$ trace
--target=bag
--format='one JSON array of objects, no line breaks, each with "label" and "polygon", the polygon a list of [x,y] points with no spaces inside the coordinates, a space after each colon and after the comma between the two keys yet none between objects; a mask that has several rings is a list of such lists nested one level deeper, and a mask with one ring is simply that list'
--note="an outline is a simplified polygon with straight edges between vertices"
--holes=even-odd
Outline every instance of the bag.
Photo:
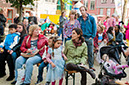
[{"label": "bag", "polygon": [[[21,56],[26,57],[32,57],[36,55],[36,53],[37,55],[40,50],[36,49],[34,53],[30,54],[31,53],[21,53]],[[42,50],[42,49],[41,48],[41,50]]]},{"label": "bag", "polygon": [[[41,49],[37,49],[33,52],[35,53],[29,54],[31,53],[23,53],[22,51],[21,56],[26,57],[32,57],[36,55],[37,53],[38,55],[38,52],[42,50],[45,46],[44,45]],[[27,46],[28,41],[30,37],[30,35],[27,39],[26,44]]]},{"label": "bag", "polygon": [[25,65],[23,65],[22,68],[16,70],[18,70],[18,76],[17,81],[15,85],[20,85],[24,82],[25,76]]}]

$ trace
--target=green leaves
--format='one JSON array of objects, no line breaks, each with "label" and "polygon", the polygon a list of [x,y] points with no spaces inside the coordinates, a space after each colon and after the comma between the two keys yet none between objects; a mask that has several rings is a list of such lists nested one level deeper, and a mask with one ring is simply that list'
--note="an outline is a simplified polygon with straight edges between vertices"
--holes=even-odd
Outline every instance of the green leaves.
[{"label": "green leaves", "polygon": [[30,4],[34,5],[33,1],[35,0],[6,0],[7,4],[9,1],[12,5],[10,6],[15,7],[16,7],[16,8],[20,6],[21,2],[23,6],[24,5]]}]

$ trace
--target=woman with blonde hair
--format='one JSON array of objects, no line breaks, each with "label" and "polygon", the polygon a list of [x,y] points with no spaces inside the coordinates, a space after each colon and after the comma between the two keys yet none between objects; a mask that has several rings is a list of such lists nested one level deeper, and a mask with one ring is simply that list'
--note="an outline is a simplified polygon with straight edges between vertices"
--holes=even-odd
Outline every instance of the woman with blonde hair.
[{"label": "woman with blonde hair", "polygon": [[65,43],[68,39],[69,41],[72,37],[72,30],[75,28],[80,28],[80,25],[78,20],[74,18],[76,17],[75,14],[76,16],[76,11],[75,10],[71,10],[69,16],[70,19],[65,22],[64,26],[63,33],[65,39]]},{"label": "woman with blonde hair", "polygon": [[[44,48],[45,44],[46,46],[48,45],[48,41],[46,37],[43,35],[39,34],[39,26],[37,25],[31,25],[29,28],[29,35],[25,37],[22,44],[20,50],[23,52],[21,53],[33,54],[34,56],[29,57],[21,56],[16,59],[15,66],[15,70],[16,70],[15,74],[16,76],[15,81],[17,81],[17,75],[18,77],[17,70],[20,68],[22,68],[22,65],[25,64],[26,64],[25,75],[25,79],[23,84],[20,85],[30,85],[31,81],[31,78],[33,69],[33,65],[34,65],[42,61],[41,55],[42,56],[45,50],[45,46]],[[40,51],[36,54],[34,54],[34,51],[38,49]]]}]

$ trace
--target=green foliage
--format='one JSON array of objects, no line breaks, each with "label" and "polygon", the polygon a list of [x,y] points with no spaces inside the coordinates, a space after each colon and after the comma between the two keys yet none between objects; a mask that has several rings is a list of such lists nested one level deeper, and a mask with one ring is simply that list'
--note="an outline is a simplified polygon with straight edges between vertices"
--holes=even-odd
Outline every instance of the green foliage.
[{"label": "green foliage", "polygon": [[9,1],[12,5],[10,6],[15,7],[16,7],[16,8],[20,6],[20,4],[25,5],[30,4],[34,5],[33,1],[35,0],[6,0],[7,4]]}]

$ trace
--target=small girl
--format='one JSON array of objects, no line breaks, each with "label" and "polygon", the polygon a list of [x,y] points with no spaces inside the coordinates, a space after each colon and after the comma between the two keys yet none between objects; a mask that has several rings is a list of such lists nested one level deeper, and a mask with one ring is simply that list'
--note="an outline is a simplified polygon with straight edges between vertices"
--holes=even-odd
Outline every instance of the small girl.
[{"label": "small girl", "polygon": [[[51,81],[52,83],[52,85],[55,85],[56,81],[56,80],[61,79],[59,81],[59,85],[62,85],[63,80],[63,76],[65,61],[63,60],[67,60],[67,57],[64,55],[62,55],[62,45],[61,47],[62,43],[62,39],[58,37],[55,37],[53,40],[52,44],[52,48],[50,48],[49,47],[48,52],[46,60],[50,63],[49,65],[48,72],[46,78],[47,83],[44,85],[49,85]],[[51,57],[51,61],[50,59]]]},{"label": "small girl", "polygon": [[109,67],[114,70],[115,74],[119,74],[123,72],[122,71],[118,71],[118,69],[125,68],[129,67],[128,65],[120,65],[115,63],[114,61],[110,60],[108,55],[106,54],[105,53],[102,57],[103,60],[105,61],[106,60],[105,64],[109,66],[107,67]]}]

